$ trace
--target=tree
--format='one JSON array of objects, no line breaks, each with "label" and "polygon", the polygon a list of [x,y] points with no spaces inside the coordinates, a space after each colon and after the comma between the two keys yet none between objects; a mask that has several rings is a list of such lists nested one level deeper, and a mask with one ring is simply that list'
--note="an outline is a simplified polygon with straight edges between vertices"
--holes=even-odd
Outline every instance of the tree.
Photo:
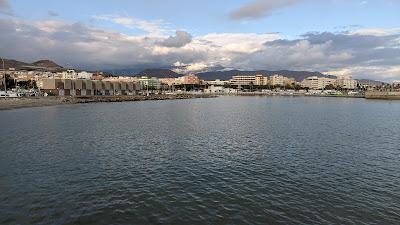
[{"label": "tree", "polygon": [[[6,74],[6,84],[7,90],[14,88],[15,88],[15,84],[16,85],[14,78],[13,80],[10,75]],[[4,80],[2,80],[1,83],[1,90],[4,90]]]},{"label": "tree", "polygon": [[325,90],[335,90],[335,86],[331,84],[329,84],[325,86]]}]

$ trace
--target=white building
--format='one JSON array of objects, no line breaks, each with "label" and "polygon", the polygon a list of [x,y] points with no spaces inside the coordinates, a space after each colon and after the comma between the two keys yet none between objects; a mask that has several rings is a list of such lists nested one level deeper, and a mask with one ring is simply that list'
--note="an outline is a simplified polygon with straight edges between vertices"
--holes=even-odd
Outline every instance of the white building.
[{"label": "white building", "polygon": [[326,88],[326,86],[331,85],[336,86],[336,79],[329,78],[323,77],[312,76],[305,79],[301,82],[301,86],[305,88],[308,88],[314,90],[321,90]]},{"label": "white building", "polygon": [[256,76],[233,76],[231,80],[230,79],[230,84],[233,85],[239,86],[242,85],[256,85]]},{"label": "white building", "polygon": [[339,76],[337,79],[337,85],[342,88],[345,89],[352,90],[356,89],[357,85],[357,81],[352,78],[352,76]]},{"label": "white building", "polygon": [[85,71],[84,71],[77,73],[77,79],[82,79],[89,80],[91,79],[93,74]]},{"label": "white building", "polygon": [[228,81],[224,81],[219,79],[217,79],[213,81],[207,81],[207,84],[211,85],[220,86],[224,86],[224,85],[229,83]]},{"label": "white building", "polygon": [[275,75],[271,76],[269,80],[269,84],[273,86],[278,86],[276,85],[284,86],[284,76],[278,75]]},{"label": "white building", "polygon": [[254,76],[233,76],[231,80],[230,79],[230,84],[233,85],[237,86],[244,85],[257,85],[255,86],[267,85],[268,83],[268,78],[263,76],[264,75],[256,75]]},{"label": "white building", "polygon": [[75,70],[66,70],[68,71],[63,71],[61,74],[61,79],[69,79],[73,80],[77,79],[77,72],[76,74]]}]

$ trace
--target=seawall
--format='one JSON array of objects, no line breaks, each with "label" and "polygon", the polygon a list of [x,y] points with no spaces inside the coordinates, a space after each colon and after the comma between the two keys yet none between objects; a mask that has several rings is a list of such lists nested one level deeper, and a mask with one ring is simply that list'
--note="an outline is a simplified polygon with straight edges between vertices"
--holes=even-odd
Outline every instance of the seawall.
[{"label": "seawall", "polygon": [[391,100],[400,100],[400,92],[397,92],[383,91],[384,92],[376,91],[365,92],[365,98],[368,99],[374,99]]}]

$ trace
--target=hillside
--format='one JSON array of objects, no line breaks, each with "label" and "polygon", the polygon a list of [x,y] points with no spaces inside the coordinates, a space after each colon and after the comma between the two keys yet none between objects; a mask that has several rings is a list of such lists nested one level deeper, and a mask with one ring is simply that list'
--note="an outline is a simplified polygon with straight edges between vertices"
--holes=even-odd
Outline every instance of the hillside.
[{"label": "hillside", "polygon": [[[4,65],[5,69],[14,68],[17,70],[44,70],[53,71],[62,69],[64,68],[60,66],[52,61],[48,60],[42,60],[32,63],[28,63],[11,59],[4,59]],[[2,64],[0,64],[1,69],[2,68]]]},{"label": "hillside", "polygon": [[[15,60],[9,59],[4,59],[4,67],[6,70],[10,68],[22,69],[23,68],[27,66],[31,66],[29,65],[31,64]],[[3,66],[1,60],[0,63],[0,68],[3,69]]]},{"label": "hillside", "polygon": [[137,75],[140,76],[145,76],[161,78],[176,78],[182,76],[182,75],[175,72],[171,70],[165,69],[147,69],[142,71]]},{"label": "hillside", "polygon": [[62,68],[61,66],[50,60],[40,60],[31,64],[34,66],[48,68]]}]

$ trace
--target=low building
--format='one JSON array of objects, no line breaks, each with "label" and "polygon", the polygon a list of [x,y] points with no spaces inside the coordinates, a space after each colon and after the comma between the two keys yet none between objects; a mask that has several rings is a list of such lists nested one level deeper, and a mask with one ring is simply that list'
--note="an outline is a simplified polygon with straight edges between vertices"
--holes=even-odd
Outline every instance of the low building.
[{"label": "low building", "polygon": [[72,80],[77,79],[77,72],[76,74],[75,70],[66,70],[68,71],[63,71],[61,74],[61,79],[70,79]]},{"label": "low building", "polygon": [[217,79],[213,81],[207,81],[205,82],[209,85],[219,86],[223,86],[230,83],[228,82],[230,81],[225,81],[218,79]]},{"label": "low building", "polygon": [[42,79],[41,82],[41,90],[42,90],[48,94],[58,96],[63,96],[64,94],[64,84],[63,80],[59,79]]},{"label": "low building", "polygon": [[92,79],[93,74],[85,71],[84,71],[77,73],[77,79],[83,79],[88,80]]},{"label": "low building", "polygon": [[136,82],[132,82],[116,81],[113,82],[109,81],[87,80],[79,80],[59,79],[47,78],[40,80],[41,85],[40,89],[41,91],[50,95],[61,96],[82,96],[105,95],[129,95],[136,94],[139,88]]},{"label": "low building", "polygon": [[143,90],[149,89],[153,90],[157,90],[161,89],[162,84],[161,84],[160,80],[154,77],[151,77],[143,76],[138,79],[140,88]]}]

